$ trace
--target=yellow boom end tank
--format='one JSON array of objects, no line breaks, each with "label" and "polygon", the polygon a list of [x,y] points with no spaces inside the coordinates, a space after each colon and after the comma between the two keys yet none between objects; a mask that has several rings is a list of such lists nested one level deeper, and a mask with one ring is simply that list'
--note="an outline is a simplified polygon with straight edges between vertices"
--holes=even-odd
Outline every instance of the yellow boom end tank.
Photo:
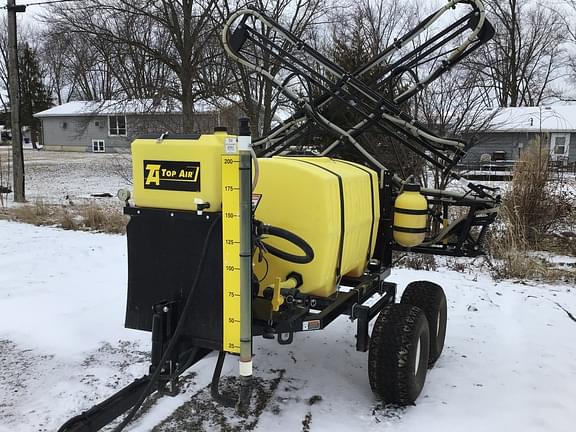
[{"label": "yellow boom end tank", "polygon": [[163,139],[155,138],[137,138],[131,144],[132,159],[134,204],[140,207],[163,208],[178,210],[198,210],[198,204],[203,205],[202,209],[212,212],[220,211],[222,206],[221,187],[221,156],[224,152],[226,140],[232,137],[223,129],[207,135],[169,135]]},{"label": "yellow boom end tank", "polygon": [[406,247],[414,247],[419,245],[424,241],[427,230],[427,214],[428,204],[426,199],[420,192],[420,185],[413,183],[405,183],[400,194],[396,197],[394,208],[393,236],[395,241],[400,245]]},{"label": "yellow boom end tank", "polygon": [[[314,260],[307,264],[297,264],[280,259],[269,253],[264,255],[267,261],[258,262],[258,253],[254,258],[255,275],[260,279],[262,289],[274,283],[277,277],[283,279],[293,270],[303,275],[303,284],[299,289],[303,293],[326,297],[334,294],[339,277],[347,275],[357,277],[362,275],[374,250],[380,213],[377,173],[359,164],[322,157],[275,157],[259,160],[260,174],[255,193],[262,194],[254,217],[266,224],[283,228],[304,239],[314,249]],[[302,255],[298,248],[284,240],[272,237],[263,240],[277,248],[292,254]]]}]

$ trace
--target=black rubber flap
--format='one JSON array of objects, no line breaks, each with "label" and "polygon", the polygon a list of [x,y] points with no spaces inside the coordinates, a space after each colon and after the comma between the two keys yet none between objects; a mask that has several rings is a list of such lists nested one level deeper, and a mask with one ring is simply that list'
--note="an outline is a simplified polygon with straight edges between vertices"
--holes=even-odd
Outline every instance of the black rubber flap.
[{"label": "black rubber flap", "polygon": [[[180,309],[184,305],[197,272],[201,252],[207,233],[214,218],[206,219],[207,213],[197,216],[188,212],[181,216],[177,211],[157,211],[152,213],[144,212],[140,215],[132,216],[127,228],[128,252],[128,294],[125,326],[129,328],[148,331],[152,330],[152,307],[162,302],[177,301]],[[194,294],[193,302],[182,337],[193,340],[196,346],[213,349],[220,349],[222,341],[222,226],[215,228],[211,238],[203,270]]]}]

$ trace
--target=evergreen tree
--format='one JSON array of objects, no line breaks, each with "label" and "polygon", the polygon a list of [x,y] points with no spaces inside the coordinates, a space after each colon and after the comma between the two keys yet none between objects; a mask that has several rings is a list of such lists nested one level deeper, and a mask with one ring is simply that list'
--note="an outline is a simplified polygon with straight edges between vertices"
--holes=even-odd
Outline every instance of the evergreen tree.
[{"label": "evergreen tree", "polygon": [[30,127],[33,146],[35,147],[41,135],[41,121],[32,115],[52,107],[52,99],[43,82],[36,51],[27,43],[24,43],[21,47],[19,51],[20,94],[21,110],[21,124]]}]

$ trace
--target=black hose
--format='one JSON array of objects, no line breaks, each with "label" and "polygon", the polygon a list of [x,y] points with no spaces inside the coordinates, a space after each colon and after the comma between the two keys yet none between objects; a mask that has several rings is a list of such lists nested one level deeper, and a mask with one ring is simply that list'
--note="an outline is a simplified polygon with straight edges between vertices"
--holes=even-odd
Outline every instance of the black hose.
[{"label": "black hose", "polygon": [[214,219],[207,233],[202,249],[195,276],[189,292],[181,315],[175,330],[165,351],[159,363],[159,365],[150,377],[150,381],[142,395],[138,400],[131,410],[117,427],[112,432],[121,432],[133,418],[147,397],[151,392],[153,387],[158,380],[162,370],[162,366],[171,354],[177,343],[180,335],[184,327],[188,313],[192,304],[193,294],[198,284],[204,268],[204,263],[212,235],[221,217],[219,214]]},{"label": "black hose", "polygon": [[223,365],[226,354],[226,351],[221,351],[219,354],[216,365],[213,375],[211,385],[211,395],[214,400],[220,404],[226,407],[231,408],[235,407],[237,401],[233,397],[222,395],[219,391],[219,383],[221,375]]},{"label": "black hose", "polygon": [[301,249],[304,255],[296,255],[288,253],[268,244],[269,243],[262,242],[268,252],[275,256],[284,260],[298,264],[306,264],[311,262],[314,258],[314,252],[312,248],[305,240],[293,233],[281,228],[262,224],[260,227],[260,234],[265,234],[283,239],[288,241]]}]

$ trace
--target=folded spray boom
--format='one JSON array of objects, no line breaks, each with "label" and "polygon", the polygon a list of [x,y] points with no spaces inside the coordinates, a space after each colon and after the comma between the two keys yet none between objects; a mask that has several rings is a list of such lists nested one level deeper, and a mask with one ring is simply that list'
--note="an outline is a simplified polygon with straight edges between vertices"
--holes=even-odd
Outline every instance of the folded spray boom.
[{"label": "folded spray boom", "polygon": [[[477,49],[494,35],[494,29],[486,18],[482,2],[478,0],[451,0],[354,72],[349,72],[320,53],[300,38],[260,11],[249,9],[240,10],[231,15],[225,23],[222,39],[227,55],[242,66],[267,79],[297,108],[295,114],[254,142],[261,158],[284,154],[297,144],[301,144],[313,133],[323,129],[333,139],[321,147],[320,156],[332,156],[342,144],[350,144],[371,167],[379,171],[382,185],[384,174],[389,171],[381,157],[362,144],[363,134],[376,130],[408,148],[451,179],[458,180],[465,192],[421,188],[421,192],[441,208],[444,214],[436,217],[446,221],[449,206],[470,205],[470,223],[459,233],[458,250],[468,241],[469,230],[479,222],[484,228],[494,217],[486,219],[484,210],[495,208],[500,200],[490,188],[470,182],[453,169],[466,153],[470,144],[458,139],[441,137],[407,113],[402,105]],[[464,12],[442,28],[431,34],[433,27],[445,21],[446,14],[461,5]],[[395,84],[405,73],[411,76],[413,83],[396,94],[392,91]],[[416,69],[427,62],[433,65],[429,73],[419,79]],[[406,181],[392,173],[392,183],[397,193]],[[458,38],[456,47],[447,47]],[[474,239],[472,249],[479,249]]]}]

